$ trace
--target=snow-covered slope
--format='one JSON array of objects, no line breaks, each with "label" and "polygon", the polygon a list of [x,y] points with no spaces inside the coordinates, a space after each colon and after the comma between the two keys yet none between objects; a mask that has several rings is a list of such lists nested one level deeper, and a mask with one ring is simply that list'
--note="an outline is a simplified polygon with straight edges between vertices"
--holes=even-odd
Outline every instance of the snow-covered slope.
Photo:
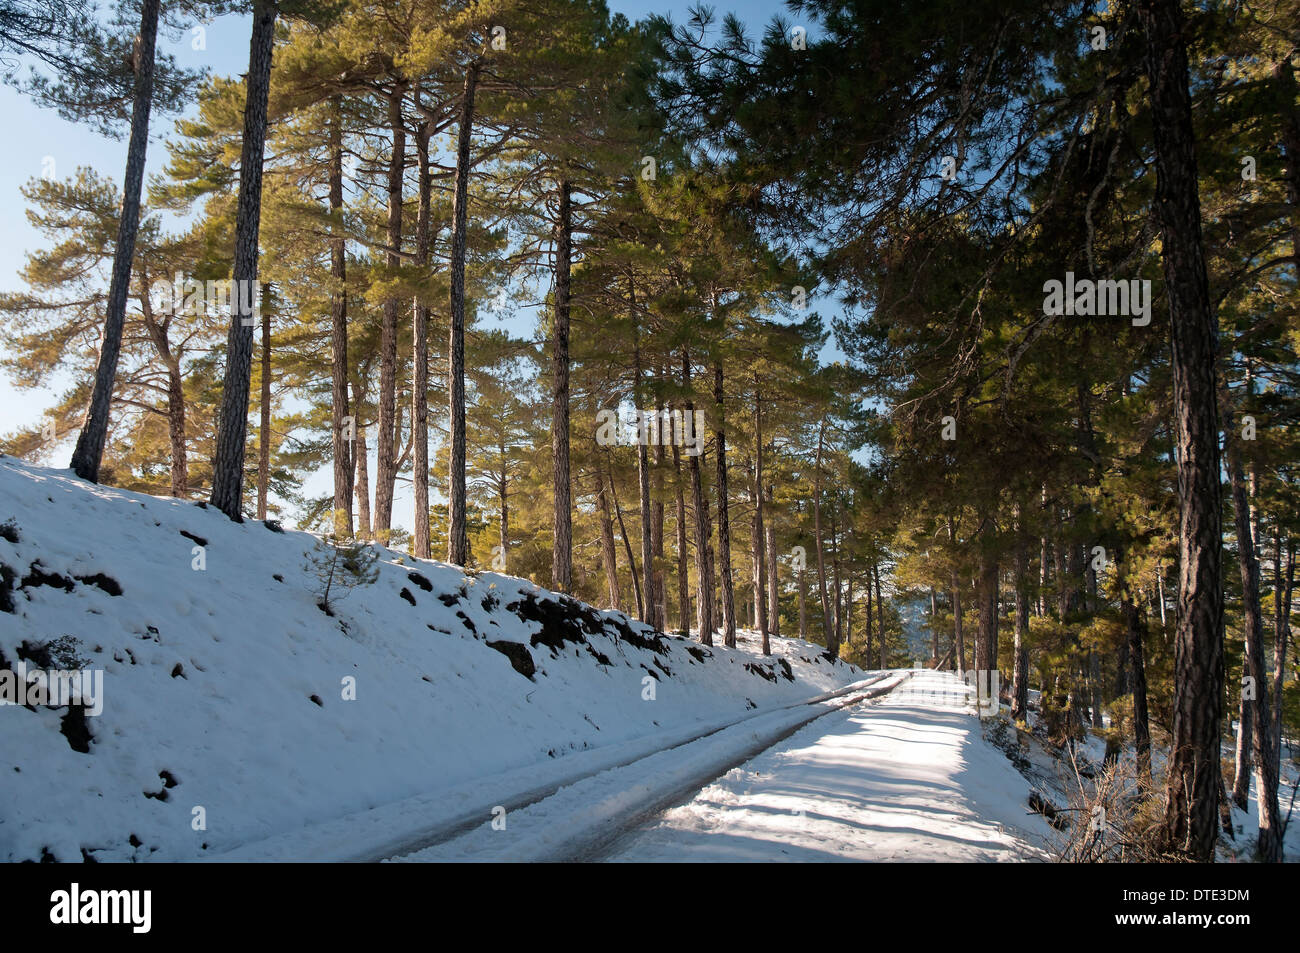
[{"label": "snow-covered slope", "polygon": [[102,713],[87,717],[69,706],[0,706],[0,860],[173,860],[210,856],[348,815],[600,749],[742,716],[834,690],[863,677],[861,672],[799,641],[774,639],[774,659],[762,659],[751,644],[710,650],[502,574],[477,573],[381,549],[377,579],[334,603],[332,617],[320,610],[317,579],[307,564],[317,538],[252,520],[240,525],[201,505],[88,485],[65,472],[0,458],[0,574],[0,669],[48,670],[80,666],[102,674]]}]

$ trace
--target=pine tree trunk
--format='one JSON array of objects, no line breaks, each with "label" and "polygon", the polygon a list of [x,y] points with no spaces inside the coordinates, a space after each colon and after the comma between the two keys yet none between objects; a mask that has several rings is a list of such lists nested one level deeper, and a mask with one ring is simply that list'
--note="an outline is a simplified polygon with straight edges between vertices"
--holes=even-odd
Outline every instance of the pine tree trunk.
[{"label": "pine tree trunk", "polygon": [[963,675],[967,669],[961,605],[960,576],[958,572],[954,570],[951,574],[951,598],[954,615],[954,636],[956,671],[959,676]]},{"label": "pine tree trunk", "polygon": [[[1238,726],[1234,747],[1234,783],[1231,793],[1231,799],[1238,809],[1246,811],[1248,807],[1251,767],[1251,742],[1253,731],[1254,702],[1248,699],[1247,692],[1241,691],[1238,708]],[[1251,669],[1248,646],[1243,661],[1243,675],[1249,676]]]},{"label": "pine tree trunk", "polygon": [[887,646],[883,600],[882,595],[878,560],[873,559],[872,573],[874,577],[877,615],[878,635],[880,658],[880,666],[882,670],[888,667]]},{"label": "pine tree trunk", "polygon": [[844,581],[845,587],[848,591],[844,598],[844,644],[853,650],[853,572],[846,572]]},{"label": "pine tree trunk", "polygon": [[[352,383],[353,391],[352,405],[356,410],[354,463],[355,467],[354,490],[357,504],[358,534],[362,539],[368,540],[372,538],[372,529],[369,480],[368,475],[368,452],[365,427],[362,422],[360,414],[364,404],[365,391],[359,381]],[[358,375],[359,380],[366,380],[366,368],[362,367]]]},{"label": "pine tree trunk", "polygon": [[153,311],[148,293],[148,275],[142,271],[140,275],[140,283],[143,290],[139,300],[145,325],[159,358],[167,369],[168,387],[167,413],[169,437],[171,495],[176,498],[184,498],[189,494],[186,437],[186,412],[181,360],[172,352],[168,339],[171,315],[159,321]]},{"label": "pine tree trunk", "polygon": [[866,607],[866,633],[865,666],[870,667],[872,663],[875,640],[875,634],[873,620],[874,599],[872,589],[870,568],[868,568],[867,576],[868,582],[866,589],[867,602]]},{"label": "pine tree trunk", "polygon": [[336,237],[331,239],[331,273],[333,288],[331,299],[331,373],[334,509],[333,527],[336,535],[344,539],[353,537],[353,481],[354,465],[350,443],[355,445],[356,426],[353,420],[350,434],[345,418],[349,417],[347,300],[346,285],[346,241],[342,234],[343,195],[342,122],[340,101],[336,96],[331,102],[330,142],[329,201],[333,229]]},{"label": "pine tree trunk", "polygon": [[937,663],[939,656],[939,635],[937,625],[937,595],[935,590],[932,585],[930,588],[930,622],[932,645],[932,652],[931,661]]},{"label": "pine tree trunk", "polygon": [[1273,705],[1272,720],[1273,724],[1272,735],[1274,742],[1276,763],[1281,764],[1281,740],[1283,725],[1283,695],[1286,661],[1290,631],[1291,593],[1294,585],[1295,549],[1293,541],[1288,541],[1285,575],[1281,569],[1282,557],[1282,542],[1280,525],[1275,536],[1277,548],[1275,575],[1275,639],[1274,646],[1272,699]]},{"label": "pine tree trunk", "polygon": [[637,446],[638,496],[641,543],[644,603],[641,612],[641,620],[654,626],[654,568],[648,442],[657,435],[658,419],[647,420],[642,382],[643,371],[641,362],[639,325],[635,307],[635,288],[629,279],[629,296],[632,312],[629,316],[633,324],[634,371],[634,395],[639,427]]},{"label": "pine tree trunk", "polygon": [[[412,402],[411,417],[413,469],[413,529],[412,552],[417,558],[431,558],[429,493],[428,399],[429,381],[429,361],[428,334],[430,310],[420,295],[416,295],[413,305]],[[427,121],[419,126],[416,137],[418,186],[415,265],[423,271],[428,267],[431,239],[431,191],[429,145],[430,133]]]},{"label": "pine tree trunk", "polygon": [[754,575],[756,620],[761,639],[761,651],[764,656],[771,655],[769,630],[766,581],[767,571],[765,548],[765,534],[763,500],[763,456],[762,401],[757,374],[754,376],[754,429],[755,433],[754,496],[755,511],[753,533]]},{"label": "pine tree trunk", "polygon": [[629,565],[634,588],[634,592],[638,616],[644,619],[645,609],[644,596],[641,587],[637,564],[626,528],[621,507],[611,469],[608,485],[610,496],[613,502],[620,533]]},{"label": "pine tree trunk", "polygon": [[[449,430],[448,513],[448,561],[456,565],[467,565],[469,558],[466,503],[466,424],[464,351],[465,329],[465,272],[467,237],[468,182],[471,170],[470,150],[475,109],[475,99],[480,67],[476,61],[467,68],[462,96],[457,143],[457,161],[453,203],[453,222],[450,285],[450,324],[448,350]],[[567,390],[568,278],[567,221],[563,221],[565,236],[563,327],[565,353],[564,382],[564,496],[568,496],[567,425]],[[571,574],[566,570],[562,576],[553,578],[553,585],[567,592],[571,587]],[[562,184],[562,219],[568,216],[568,184]],[[559,270],[557,265],[557,312],[560,304]],[[557,315],[557,339],[560,322]]]},{"label": "pine tree trunk", "polygon": [[242,521],[241,514],[252,352],[253,314],[245,314],[243,304],[249,297],[237,289],[254,288],[257,280],[263,158],[267,120],[267,109],[277,8],[264,0],[254,1],[240,166],[240,180],[236,216],[231,325],[228,333],[225,371],[213,469],[211,504],[234,521]]},{"label": "pine tree trunk", "polygon": [[815,468],[814,497],[814,522],[818,583],[823,625],[824,639],[828,655],[832,658],[838,658],[839,647],[832,621],[830,605],[828,600],[823,539],[821,496],[823,478],[821,465],[823,456],[825,423],[823,419],[819,429]]},{"label": "pine tree trunk", "polygon": [[[651,529],[653,576],[653,626],[658,631],[667,631],[664,559],[664,523],[665,519],[664,504],[664,447],[662,435],[655,445],[653,476],[653,491],[651,509]],[[657,400],[655,409],[657,421],[663,421],[662,406]]]},{"label": "pine tree trunk", "polygon": [[724,644],[728,647],[736,647],[735,593],[732,569],[729,506],[728,473],[726,451],[723,368],[720,360],[715,358],[713,363],[715,412],[717,416],[714,431],[716,450],[716,490],[718,505],[718,569],[721,585],[721,612],[724,631]]},{"label": "pine tree trunk", "polygon": [[[768,621],[772,636],[780,636],[780,595],[774,519],[768,516],[766,529],[768,584]],[[770,483],[766,489],[766,494],[769,511],[773,498],[773,488]]]},{"label": "pine tree trunk", "polygon": [[1016,615],[1014,633],[1012,697],[1012,719],[1018,721],[1028,721],[1028,681],[1029,677],[1027,644],[1029,632],[1030,602],[1028,567],[1028,556],[1025,537],[1018,532],[1015,569]]},{"label": "pine tree trunk", "polygon": [[[695,519],[696,557],[700,638],[703,644],[712,646],[715,620],[714,613],[714,587],[709,555],[709,539],[711,534],[703,489],[699,454],[688,454]],[[682,378],[683,392],[691,393],[691,364],[689,352],[682,348]],[[685,404],[684,413],[694,419],[694,402],[688,399]],[[696,432],[697,439],[701,436]]]},{"label": "pine tree trunk", "polygon": [[703,494],[701,466],[698,457],[691,456],[692,491],[695,505],[698,590],[697,604],[698,612],[697,625],[701,633],[701,640],[708,645],[713,645],[713,637],[717,628],[717,600],[711,539],[712,531],[708,498]]},{"label": "pine tree trunk", "polygon": [[137,62],[133,90],[132,118],[123,188],[123,199],[117,232],[104,327],[93,386],[84,422],[76,443],[70,466],[79,477],[93,483],[97,482],[108,431],[110,412],[134,261],[134,251],[139,221],[141,196],[146,160],[160,0],[142,0]]},{"label": "pine tree trunk", "polygon": [[168,366],[168,420],[171,457],[171,492],[173,497],[184,498],[188,495],[188,478],[186,432],[186,414],[183,382],[178,365],[174,367]]},{"label": "pine tree trunk", "polygon": [[616,551],[609,494],[605,476],[598,467],[596,473],[598,485],[598,501],[601,517],[600,521],[601,531],[601,549],[609,596],[609,608],[621,611],[621,594],[617,570]]},{"label": "pine tree trunk", "polygon": [[843,595],[841,580],[838,536],[841,514],[837,498],[834,510],[834,518],[831,522],[831,581],[834,597],[831,603],[836,644],[843,644]]},{"label": "pine tree trunk", "polygon": [[[503,464],[497,485],[499,510],[499,536],[500,556],[503,568],[509,549],[509,478],[508,467]],[[506,448],[503,441],[502,445],[498,448],[503,462],[506,458]]]},{"label": "pine tree trunk", "polygon": [[[1049,539],[1045,531],[1039,538],[1040,543],[1039,552],[1039,589],[1037,599],[1037,612],[1040,617],[1046,617],[1047,611],[1048,567],[1050,558]],[[1043,484],[1040,493],[1040,506],[1044,513],[1047,511],[1048,506],[1047,485]]]},{"label": "pine tree trunk", "polygon": [[271,402],[272,398],[271,375],[271,338],[269,309],[264,309],[261,319],[261,364],[260,413],[258,457],[257,519],[263,520],[267,519],[271,433]]},{"label": "pine tree trunk", "polygon": [[1183,14],[1178,0],[1141,0],[1137,8],[1145,33],[1157,175],[1156,210],[1161,229],[1165,284],[1170,306],[1174,408],[1180,508],[1179,606],[1175,652],[1173,729],[1168,769],[1164,831],[1169,848],[1203,862],[1212,860],[1217,833],[1216,816],[1220,783],[1219,757],[1223,686],[1221,532],[1216,376],[1218,331],[1210,299],[1201,232],[1201,219]]},{"label": "pine tree trunk", "polygon": [[798,606],[799,628],[799,640],[807,642],[807,593],[806,570],[805,566],[800,566],[798,573]]},{"label": "pine tree trunk", "polygon": [[1279,58],[1272,71],[1277,91],[1277,102],[1284,105],[1281,112],[1282,126],[1282,142],[1285,160],[1282,177],[1290,210],[1293,255],[1300,256],[1300,109],[1296,105],[1300,92],[1298,88],[1290,56]]},{"label": "pine tree trunk", "polygon": [[845,645],[852,649],[852,628],[854,605],[854,591],[853,586],[854,580],[851,572],[846,572],[845,622]]},{"label": "pine tree trunk", "polygon": [[552,586],[560,592],[572,591],[572,521],[569,442],[570,359],[569,350],[570,316],[571,226],[570,185],[566,179],[558,183],[559,206],[556,239],[555,309],[552,350],[552,459],[554,494],[554,520],[552,562]]},{"label": "pine tree trunk", "polygon": [[1245,640],[1244,673],[1251,681],[1250,690],[1243,684],[1236,768],[1243,777],[1234,778],[1233,799],[1243,811],[1247,809],[1251,760],[1257,773],[1258,845],[1260,861],[1271,863],[1281,861],[1281,823],[1278,804],[1278,763],[1274,757],[1276,746],[1271,737],[1272,720],[1269,702],[1268,681],[1264,663],[1263,626],[1260,598],[1260,569],[1256,554],[1250,502],[1236,435],[1232,409],[1225,392],[1223,414],[1226,460],[1233,499],[1238,560],[1242,583],[1243,625]]},{"label": "pine tree trunk", "polygon": [[684,483],[680,460],[680,451],[675,441],[672,447],[674,474],[676,513],[676,536],[678,591],[678,630],[685,639],[690,637],[690,596],[689,591],[686,515]]},{"label": "pine tree trunk", "polygon": [[1151,749],[1144,652],[1144,630],[1138,609],[1127,590],[1121,596],[1121,611],[1125,621],[1130,658],[1135,742],[1139,779],[1149,783],[1151,778]]},{"label": "pine tree trunk", "polygon": [[[382,302],[379,395],[377,430],[377,459],[375,481],[374,531],[385,545],[390,535],[397,469],[396,445],[399,435],[396,422],[397,405],[396,391],[399,300],[391,295]],[[388,120],[393,142],[388,169],[387,196],[386,265],[395,271],[401,264],[402,220],[406,138],[402,107],[406,84],[398,82],[388,95]]]},{"label": "pine tree trunk", "polygon": [[[997,666],[996,652],[998,619],[997,613],[998,603],[998,562],[991,555],[983,554],[980,563],[979,610],[975,668],[977,672],[986,673],[994,671]],[[980,678],[981,682],[988,676],[981,674]]]}]

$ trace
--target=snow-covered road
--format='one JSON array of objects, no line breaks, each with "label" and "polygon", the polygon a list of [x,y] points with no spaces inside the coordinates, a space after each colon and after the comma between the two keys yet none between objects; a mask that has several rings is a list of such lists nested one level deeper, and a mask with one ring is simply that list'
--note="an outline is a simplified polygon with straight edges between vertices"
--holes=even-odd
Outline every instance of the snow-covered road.
[{"label": "snow-covered road", "polygon": [[963,687],[951,674],[923,671],[875,704],[866,704],[823,718],[710,784],[689,801],[621,838],[607,858],[622,861],[1006,861],[1042,859],[1038,846],[1048,831],[1040,818],[1024,812],[1026,783],[999,751],[983,741]]},{"label": "snow-covered road", "polygon": [[588,778],[455,837],[400,857],[404,861],[493,860],[743,861],[832,860],[1001,861],[1044,858],[1036,846],[1048,832],[1045,823],[1025,811],[1026,782],[998,750],[983,740],[964,685],[949,673],[900,672],[881,686],[893,691],[846,707],[803,716],[802,727],[779,712]]}]

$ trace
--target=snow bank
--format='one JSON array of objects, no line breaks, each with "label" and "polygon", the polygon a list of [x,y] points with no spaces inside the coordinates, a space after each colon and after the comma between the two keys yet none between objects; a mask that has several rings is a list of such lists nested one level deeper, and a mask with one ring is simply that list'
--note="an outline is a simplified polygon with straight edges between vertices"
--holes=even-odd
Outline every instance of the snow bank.
[{"label": "snow bank", "polygon": [[476,573],[380,548],[377,579],[334,603],[332,618],[320,610],[317,580],[307,564],[318,539],[253,520],[238,525],[202,505],[89,485],[64,472],[0,456],[0,525],[0,592],[0,668],[102,670],[102,714],[88,717],[68,705],[0,706],[0,860],[181,860],[210,856],[349,815],[555,762],[575,755],[780,707],[855,682],[862,672],[819,656],[820,648],[794,640],[773,639],[774,659],[761,659],[751,638],[734,650],[705,648],[505,575]]}]

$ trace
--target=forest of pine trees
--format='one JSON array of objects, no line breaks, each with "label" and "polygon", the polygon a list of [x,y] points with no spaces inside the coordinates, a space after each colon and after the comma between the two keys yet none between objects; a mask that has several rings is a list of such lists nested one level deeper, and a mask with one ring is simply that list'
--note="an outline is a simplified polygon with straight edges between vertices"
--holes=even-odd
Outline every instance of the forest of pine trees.
[{"label": "forest of pine trees", "polygon": [[[250,0],[126,0],[100,23],[76,3],[2,2],[0,54],[38,66],[8,79],[42,104],[121,139],[122,170],[82,167],[62,178],[35,178],[15,197],[42,238],[0,299],[3,370],[19,388],[71,381],[44,417],[2,439],[3,452],[65,466],[91,481],[209,503],[233,519],[282,517],[303,528],[523,577],[707,643],[735,644],[737,629],[804,638],[855,664],[996,671],[1016,719],[1034,705],[1062,745],[1107,722],[1115,744],[1135,744],[1145,773],[1158,746],[1164,850],[1210,860],[1224,803],[1258,788],[1260,858],[1278,860],[1281,738],[1300,734],[1300,682],[1290,624],[1300,526],[1300,92],[1300,3],[796,0],[770,24],[747,24],[700,7],[690,21],[613,15],[602,0]],[[234,11],[251,24],[248,71],[224,77],[179,69],[158,37]],[[164,172],[145,178],[146,153],[165,151]]]}]

